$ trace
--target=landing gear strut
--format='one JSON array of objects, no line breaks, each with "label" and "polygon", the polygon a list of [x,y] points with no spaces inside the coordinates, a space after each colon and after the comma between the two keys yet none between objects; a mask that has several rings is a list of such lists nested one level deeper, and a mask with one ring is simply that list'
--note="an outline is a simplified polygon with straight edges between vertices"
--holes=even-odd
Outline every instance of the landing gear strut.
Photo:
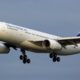
[{"label": "landing gear strut", "polygon": [[60,57],[57,57],[57,54],[55,54],[51,53],[49,56],[51,59],[52,57],[53,62],[60,62]]},{"label": "landing gear strut", "polygon": [[20,61],[21,59],[25,65],[25,63],[30,63],[31,62],[30,58],[29,60],[26,54],[25,50],[21,49],[22,55],[20,55],[19,59],[20,57]]}]

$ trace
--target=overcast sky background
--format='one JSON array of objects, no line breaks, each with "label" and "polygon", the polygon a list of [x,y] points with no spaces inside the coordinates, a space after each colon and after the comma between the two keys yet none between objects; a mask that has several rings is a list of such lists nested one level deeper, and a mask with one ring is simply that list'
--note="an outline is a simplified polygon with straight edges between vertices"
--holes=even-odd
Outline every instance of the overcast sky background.
[{"label": "overcast sky background", "polygon": [[[63,36],[76,36],[80,30],[80,0],[0,0],[0,21],[2,21],[12,23],[17,25],[26,27],[34,29],[53,34]],[[61,57],[61,62],[59,63],[53,63],[49,58],[48,54],[36,54],[29,52],[28,51],[28,55],[32,62],[30,63],[32,64],[26,64],[24,65],[19,59],[19,55],[22,53],[18,50],[19,51],[16,51],[12,49],[8,55],[7,54],[3,55],[0,55],[0,80],[80,80],[80,54],[71,56]]]}]

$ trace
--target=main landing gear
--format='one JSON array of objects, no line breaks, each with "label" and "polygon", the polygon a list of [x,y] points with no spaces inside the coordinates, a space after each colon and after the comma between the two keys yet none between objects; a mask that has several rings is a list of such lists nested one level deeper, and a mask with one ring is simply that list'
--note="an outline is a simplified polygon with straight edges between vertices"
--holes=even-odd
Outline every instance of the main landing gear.
[{"label": "main landing gear", "polygon": [[53,53],[52,52],[49,56],[51,59],[52,57],[53,62],[60,62],[60,57],[57,57],[57,54]]},{"label": "main landing gear", "polygon": [[29,60],[26,54],[25,50],[21,49],[22,55],[20,55],[20,60],[22,60],[24,64],[26,63],[30,63],[31,62],[30,58]]},{"label": "main landing gear", "polygon": [[[32,61],[27,57],[26,52],[24,49],[21,49],[22,55],[20,55],[19,59],[20,57],[20,61],[21,59],[24,64],[26,63],[30,64],[29,63]],[[50,53],[49,56],[52,60],[54,62],[60,62],[60,57],[58,57],[56,53]]]}]

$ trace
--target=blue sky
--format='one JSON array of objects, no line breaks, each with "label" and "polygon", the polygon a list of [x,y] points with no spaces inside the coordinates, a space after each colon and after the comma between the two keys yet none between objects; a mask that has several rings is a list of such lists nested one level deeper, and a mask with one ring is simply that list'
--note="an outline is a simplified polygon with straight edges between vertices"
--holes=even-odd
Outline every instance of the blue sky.
[{"label": "blue sky", "polygon": [[[0,0],[0,21],[3,21],[11,23],[22,26],[38,30],[45,32],[46,32],[57,35],[64,36],[76,36],[80,30],[80,1],[78,0]],[[16,51],[12,49],[11,50],[9,54],[0,55],[0,79],[3,80],[26,80],[24,79],[33,80],[69,80],[79,80],[80,78],[80,72],[79,68],[80,64],[80,54],[75,55],[71,56],[61,57],[61,62],[59,63],[53,63],[50,58],[49,60],[48,54],[35,54],[27,51],[28,55],[32,61],[31,64],[22,64],[18,57],[22,53],[18,50],[19,51]]]}]

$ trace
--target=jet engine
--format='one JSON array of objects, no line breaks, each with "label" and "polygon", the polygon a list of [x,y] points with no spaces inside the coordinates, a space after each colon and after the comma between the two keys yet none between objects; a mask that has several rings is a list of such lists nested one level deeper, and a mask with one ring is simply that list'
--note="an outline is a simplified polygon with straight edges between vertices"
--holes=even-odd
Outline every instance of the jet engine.
[{"label": "jet engine", "polygon": [[10,49],[5,45],[6,44],[0,43],[0,54],[6,53],[4,54],[9,53]]},{"label": "jet engine", "polygon": [[44,40],[42,44],[44,48],[50,49],[53,50],[60,50],[62,47],[60,43],[59,43],[55,40]]}]

